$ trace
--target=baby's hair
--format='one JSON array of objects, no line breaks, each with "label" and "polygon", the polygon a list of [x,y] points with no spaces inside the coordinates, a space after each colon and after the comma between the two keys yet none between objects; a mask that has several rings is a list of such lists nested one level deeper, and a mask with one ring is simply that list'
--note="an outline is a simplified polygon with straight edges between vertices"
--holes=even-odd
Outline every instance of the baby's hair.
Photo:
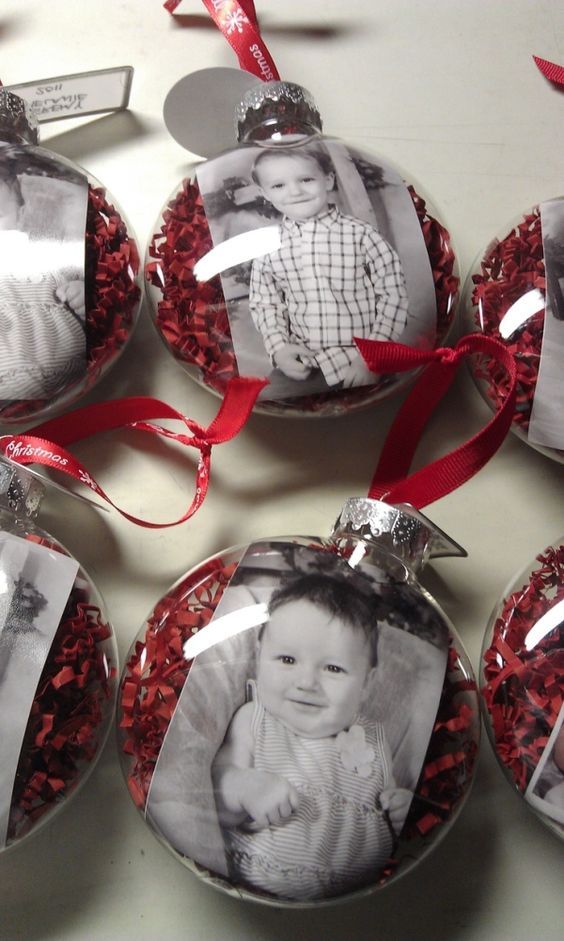
[{"label": "baby's hair", "polygon": [[328,154],[318,147],[309,147],[305,148],[301,147],[294,148],[290,147],[273,147],[261,151],[255,159],[251,171],[251,176],[253,181],[260,186],[260,181],[257,173],[257,169],[266,159],[274,159],[281,156],[288,158],[297,159],[309,158],[314,160],[318,165],[324,175],[328,175],[335,172],[330,158]]},{"label": "baby's hair", "polygon": [[269,605],[269,616],[283,606],[293,601],[306,600],[321,608],[333,617],[337,617],[355,631],[361,631],[369,643],[371,666],[377,666],[378,627],[374,609],[369,596],[363,593],[348,579],[330,576],[318,573],[309,573],[290,579],[272,594]]}]

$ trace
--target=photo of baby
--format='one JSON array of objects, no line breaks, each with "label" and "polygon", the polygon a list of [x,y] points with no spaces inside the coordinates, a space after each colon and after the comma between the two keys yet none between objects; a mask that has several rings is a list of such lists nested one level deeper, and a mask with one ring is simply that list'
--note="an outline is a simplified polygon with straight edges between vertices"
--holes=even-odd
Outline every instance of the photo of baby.
[{"label": "photo of baby", "polygon": [[[160,753],[147,802],[146,815],[178,851],[242,887],[299,902],[342,895],[374,880],[394,851],[410,806],[437,708],[446,664],[446,640],[439,631],[433,643],[417,635],[417,625],[403,630],[379,621],[379,598],[371,581],[331,554],[324,555],[319,569],[317,554],[304,547],[266,544],[243,559],[209,629],[209,647],[196,657]],[[405,680],[406,651],[417,652],[415,664],[407,659],[412,685],[407,701],[397,708],[397,684]],[[210,717],[204,711],[213,696],[214,707]]]},{"label": "photo of baby", "polygon": [[0,406],[27,399],[49,399],[85,375],[86,365],[84,267],[87,184],[85,179],[69,170],[69,179],[49,176],[49,162],[44,167],[37,153],[28,154],[24,148],[9,146],[0,149]]},{"label": "photo of baby", "polygon": [[542,756],[525,794],[526,799],[535,807],[552,819],[564,826],[564,706],[562,706],[553,730]]},{"label": "photo of baby", "polygon": [[[353,338],[429,342],[433,334],[435,310],[432,279],[417,219],[405,185],[390,168],[380,168],[378,200],[394,206],[394,226],[389,225],[390,211],[379,219],[356,165],[343,144],[327,139],[264,147],[248,147],[199,166],[197,173],[215,245],[222,245],[222,283],[227,302],[235,352],[241,373],[269,376],[269,399],[373,384],[377,378],[365,366]],[[240,255],[241,235],[246,229],[249,234],[247,256]],[[226,250],[232,242],[237,248],[231,260]]]}]

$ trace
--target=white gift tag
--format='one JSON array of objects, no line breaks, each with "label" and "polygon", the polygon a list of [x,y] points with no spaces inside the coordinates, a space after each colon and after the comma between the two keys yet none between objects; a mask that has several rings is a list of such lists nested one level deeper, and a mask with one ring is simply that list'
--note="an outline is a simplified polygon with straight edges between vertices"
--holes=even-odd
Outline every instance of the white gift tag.
[{"label": "white gift tag", "polygon": [[35,116],[40,123],[72,117],[125,109],[128,105],[133,74],[133,67],[126,66],[55,77],[13,85],[5,86],[5,90],[12,92],[25,100],[30,106]]},{"label": "white gift tag", "polygon": [[246,91],[261,82],[256,76],[243,70],[219,67],[200,70],[187,75],[175,84],[166,97],[163,110],[164,123],[172,137],[182,146],[194,154],[204,157],[211,157],[236,144],[235,110]]}]

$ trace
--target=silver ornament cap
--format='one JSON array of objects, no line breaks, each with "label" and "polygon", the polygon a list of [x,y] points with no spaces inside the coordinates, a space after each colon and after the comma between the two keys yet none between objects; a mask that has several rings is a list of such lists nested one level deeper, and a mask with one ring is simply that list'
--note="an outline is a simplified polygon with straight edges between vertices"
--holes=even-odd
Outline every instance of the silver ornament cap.
[{"label": "silver ornament cap", "polygon": [[337,520],[331,536],[334,541],[350,538],[360,540],[381,550],[389,553],[402,562],[412,571],[418,571],[425,565],[429,558],[452,556],[465,557],[467,552],[417,509],[408,504],[392,505],[375,499],[354,497],[347,500]]},{"label": "silver ornament cap", "polygon": [[33,518],[37,515],[43,497],[45,493],[45,486],[31,474],[9,461],[0,457],[0,509],[8,510],[18,518]]},{"label": "silver ornament cap", "polygon": [[280,81],[262,82],[250,88],[244,95],[235,112],[236,131],[239,141],[263,139],[270,138],[274,132],[310,134],[322,131],[322,121],[314,100],[309,91],[298,84]]},{"label": "silver ornament cap", "polygon": [[39,139],[38,122],[29,105],[23,98],[6,89],[0,88],[0,142],[5,141],[15,143],[37,144]]}]

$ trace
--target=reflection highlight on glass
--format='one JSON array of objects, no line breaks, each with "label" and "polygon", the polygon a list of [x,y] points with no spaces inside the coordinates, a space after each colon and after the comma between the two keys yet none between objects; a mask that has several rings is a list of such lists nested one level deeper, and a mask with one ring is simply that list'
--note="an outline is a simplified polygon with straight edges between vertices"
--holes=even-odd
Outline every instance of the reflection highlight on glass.
[{"label": "reflection highlight on glass", "polygon": [[515,331],[529,320],[533,316],[545,307],[545,299],[543,293],[538,289],[534,289],[521,296],[509,309],[500,322],[499,327],[500,336],[504,339],[508,339]]},{"label": "reflection highlight on glass", "polygon": [[543,638],[564,621],[564,598],[555,605],[538,620],[525,637],[525,646],[528,651],[532,650]]},{"label": "reflection highlight on glass", "polygon": [[195,265],[193,271],[197,281],[206,281],[218,274],[236,265],[247,262],[279,249],[281,244],[279,225],[270,225],[251,231],[242,233],[227,239],[214,247],[201,258]]},{"label": "reflection highlight on glass", "polygon": [[264,603],[258,603],[234,611],[214,619],[212,623],[196,633],[185,642],[183,648],[184,658],[190,660],[221,641],[266,622],[268,615],[268,606]]}]

